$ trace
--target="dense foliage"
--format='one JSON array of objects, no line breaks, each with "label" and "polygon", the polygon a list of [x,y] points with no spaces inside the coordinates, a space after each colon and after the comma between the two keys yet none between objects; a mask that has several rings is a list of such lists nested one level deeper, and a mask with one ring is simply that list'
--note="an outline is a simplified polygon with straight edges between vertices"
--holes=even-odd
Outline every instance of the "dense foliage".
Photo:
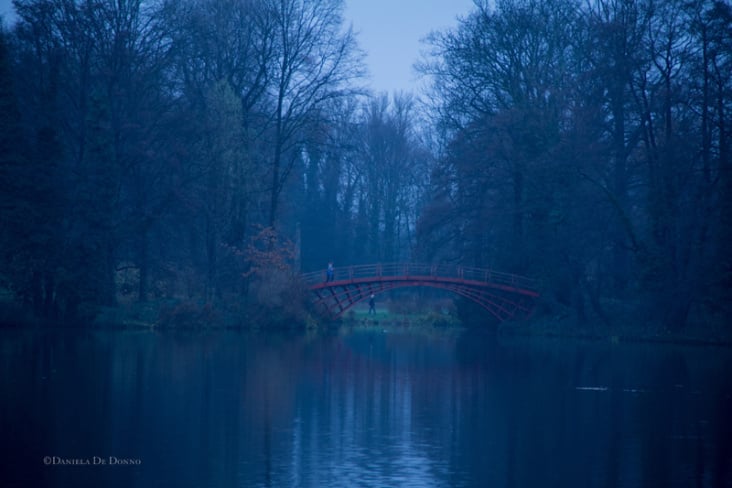
[{"label": "dense foliage", "polygon": [[[245,319],[265,304],[281,312],[283,296],[297,296],[297,271],[321,268],[331,259],[337,263],[403,258],[415,220],[413,169],[428,153],[418,151],[413,129],[414,102],[410,96],[370,97],[363,87],[363,55],[342,18],[342,0],[238,0],[131,1],[15,0],[17,21],[1,34],[0,68],[2,215],[2,290],[39,317],[68,320],[91,319],[102,307],[172,298],[168,311],[230,308]],[[264,258],[287,263],[288,269],[260,270]],[[259,254],[252,254],[252,242],[265,234],[271,237]],[[297,259],[285,242],[298,240]],[[287,321],[303,314],[294,312],[283,317]]]},{"label": "dense foliage", "polygon": [[431,97],[437,125],[444,135],[445,147],[432,175],[431,202],[420,218],[421,251],[427,259],[450,259],[481,266],[494,266],[543,277],[547,304],[555,310],[571,308],[582,322],[590,310],[607,322],[620,311],[613,303],[631,304],[635,319],[653,319],[672,328],[685,326],[690,315],[730,317],[732,182],[730,148],[732,97],[732,9],[727,2],[698,0],[498,0],[494,10],[484,1],[452,31],[433,34],[429,40],[432,52],[419,69],[435,77]]},{"label": "dense foliage", "polygon": [[343,0],[14,0],[17,22],[0,33],[0,289],[39,318],[83,320],[121,304],[165,301],[167,317],[215,314],[224,309],[240,317],[303,318],[296,273],[326,266],[405,260],[460,263],[537,276],[544,282],[544,312],[615,323],[627,312],[680,329],[693,317],[725,321],[732,302],[732,180],[730,152],[732,97],[732,9],[727,2],[707,0],[512,0],[480,1],[455,29],[430,34],[427,53],[417,67],[431,83],[421,103],[410,94],[374,95],[364,89],[363,55],[342,17]]}]

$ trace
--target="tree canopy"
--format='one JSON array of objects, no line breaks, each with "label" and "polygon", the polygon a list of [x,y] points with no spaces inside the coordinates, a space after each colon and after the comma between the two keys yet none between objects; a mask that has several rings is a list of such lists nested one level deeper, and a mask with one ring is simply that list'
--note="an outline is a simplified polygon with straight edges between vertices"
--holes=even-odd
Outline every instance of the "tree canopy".
[{"label": "tree canopy", "polygon": [[[157,300],[186,300],[215,307],[264,306],[271,311],[292,300],[296,273],[337,265],[414,260],[495,268],[543,279],[543,313],[614,324],[631,315],[681,329],[694,317],[725,322],[732,302],[732,183],[730,153],[732,82],[732,9],[727,2],[711,0],[519,0],[479,1],[455,28],[431,33],[416,68],[430,83],[424,93],[373,94],[364,87],[364,54],[343,18],[343,0],[97,0],[15,0],[17,23],[0,34],[0,179],[1,191],[0,286],[36,315],[52,319],[86,320],[106,307]],[[265,263],[279,263],[273,275],[267,276]]]}]

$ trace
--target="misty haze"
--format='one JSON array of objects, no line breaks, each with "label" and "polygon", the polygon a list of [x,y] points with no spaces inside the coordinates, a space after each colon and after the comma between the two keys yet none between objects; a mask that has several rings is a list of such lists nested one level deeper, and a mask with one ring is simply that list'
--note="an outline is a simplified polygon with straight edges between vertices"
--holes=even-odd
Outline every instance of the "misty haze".
[{"label": "misty haze", "polygon": [[[732,137],[732,5],[720,0],[476,0],[466,11],[427,29],[409,69],[420,82],[388,93],[378,88],[403,82],[384,78],[384,46],[362,45],[346,0],[16,0],[0,4],[0,344],[0,420],[1,486],[423,486],[732,487]],[[413,36],[427,20],[428,6],[378,12]]]}]

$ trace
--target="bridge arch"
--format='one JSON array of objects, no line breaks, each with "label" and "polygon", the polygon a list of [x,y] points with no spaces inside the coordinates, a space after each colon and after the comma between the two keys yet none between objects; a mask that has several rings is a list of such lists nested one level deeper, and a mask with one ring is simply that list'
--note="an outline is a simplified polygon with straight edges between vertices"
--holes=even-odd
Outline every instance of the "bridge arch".
[{"label": "bridge arch", "polygon": [[317,309],[328,317],[337,318],[371,295],[398,288],[411,287],[427,287],[443,289],[464,297],[479,305],[500,321],[528,316],[532,312],[535,302],[539,295],[537,281],[514,274],[499,272],[488,269],[459,266],[409,263],[391,263],[353,266],[336,268],[330,281],[324,270],[302,275],[313,296],[313,301]]}]

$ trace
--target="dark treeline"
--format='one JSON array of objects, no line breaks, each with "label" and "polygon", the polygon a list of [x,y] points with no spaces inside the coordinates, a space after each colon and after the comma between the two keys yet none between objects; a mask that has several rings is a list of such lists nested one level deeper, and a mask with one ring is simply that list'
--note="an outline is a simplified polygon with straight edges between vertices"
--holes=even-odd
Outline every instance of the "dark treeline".
[{"label": "dark treeline", "polygon": [[[414,242],[416,174],[426,179],[429,154],[421,149],[414,132],[415,103],[411,96],[370,96],[363,88],[363,56],[350,29],[342,21],[342,0],[189,0],[131,1],[15,0],[17,21],[0,35],[0,156],[2,191],[2,288],[40,317],[71,320],[88,319],[102,307],[165,298],[182,298],[192,303],[265,305],[290,317],[298,313],[291,283],[293,267],[309,270],[325,267],[327,262],[352,263],[404,259]],[[302,253],[294,256],[297,239]]]},{"label": "dark treeline", "polygon": [[291,272],[348,264],[416,260],[490,267],[542,278],[544,312],[615,323],[624,311],[680,329],[693,317],[728,318],[732,280],[732,181],[730,153],[732,94],[732,10],[726,2],[703,0],[505,0],[492,7],[480,0],[454,30],[431,34],[418,68],[431,83],[422,104],[410,95],[373,95],[364,89],[363,54],[342,16],[342,0],[15,0],[16,22],[0,34],[0,211],[2,215],[0,287],[27,310],[49,319],[84,320],[116,305],[174,299],[182,313],[200,316],[226,308],[231,315],[288,319],[303,315]]},{"label": "dark treeline", "polygon": [[581,323],[589,318],[615,324],[621,310],[630,310],[634,321],[656,320],[670,328],[681,328],[694,316],[729,318],[732,278],[732,183],[730,145],[732,118],[732,10],[728,2],[697,0],[497,0],[494,10],[481,1],[454,31],[433,34],[429,39],[431,54],[418,68],[435,76],[431,97],[437,125],[446,143],[431,179],[431,199],[420,220],[420,251],[426,259],[449,259],[480,266],[491,266],[542,277],[545,285],[544,298],[555,313],[565,308],[574,312]]}]

